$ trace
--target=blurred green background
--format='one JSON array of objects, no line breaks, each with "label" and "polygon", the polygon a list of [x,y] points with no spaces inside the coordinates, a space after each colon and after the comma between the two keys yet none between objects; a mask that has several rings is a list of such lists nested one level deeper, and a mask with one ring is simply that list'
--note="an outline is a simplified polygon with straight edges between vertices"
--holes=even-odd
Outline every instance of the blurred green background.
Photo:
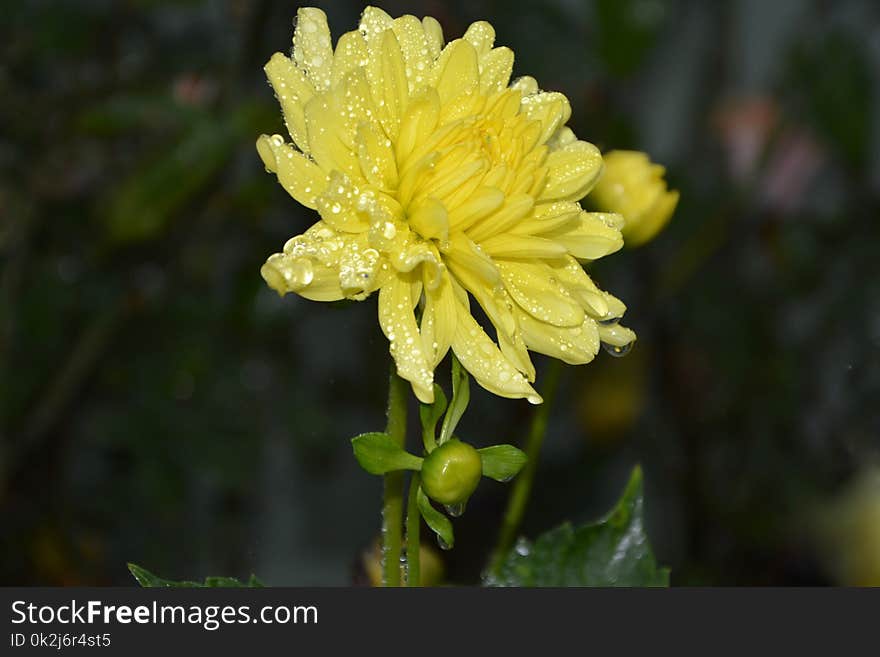
[{"label": "blurred green background", "polygon": [[[289,50],[296,5],[286,0],[69,0],[5,2],[0,35],[0,576],[2,584],[131,584],[127,560],[174,579],[257,573],[267,584],[338,585],[359,581],[359,556],[378,533],[380,482],[357,468],[347,439],[382,426],[388,347],[377,326],[375,299],[342,307],[274,295],[258,276],[264,258],[313,221],[263,169],[253,145],[258,134],[283,131],[280,112],[260,68],[273,52]],[[566,370],[523,532],[532,536],[564,520],[587,521],[612,506],[635,462],[645,467],[648,529],[660,561],[672,567],[673,584],[782,584],[880,583],[880,489],[874,468],[880,452],[880,6],[877,2],[586,0],[377,2],[392,14],[434,15],[453,39],[473,20],[488,19],[516,54],[515,75],[528,74],[572,99],[574,132],[604,148],[638,148],[665,165],[683,200],[669,228],[648,246],[597,263],[595,278],[629,305],[627,322],[640,336],[631,355]],[[457,549],[444,555],[450,582],[475,583],[495,537],[507,487],[486,481],[456,525]],[[460,432],[475,443],[520,442],[532,408],[476,389]],[[362,4],[322,3],[335,36],[355,28]]]}]

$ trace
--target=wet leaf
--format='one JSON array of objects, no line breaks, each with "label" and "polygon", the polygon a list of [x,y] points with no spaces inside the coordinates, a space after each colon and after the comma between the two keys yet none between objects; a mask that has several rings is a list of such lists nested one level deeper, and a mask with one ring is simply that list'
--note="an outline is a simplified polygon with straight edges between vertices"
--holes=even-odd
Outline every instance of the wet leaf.
[{"label": "wet leaf", "polygon": [[443,549],[451,549],[454,544],[454,534],[451,521],[444,515],[435,509],[427,496],[420,487],[417,496],[417,501],[420,512],[423,518],[430,529],[434,531],[438,538],[438,542]]},{"label": "wet leaf", "polygon": [[608,515],[596,523],[573,527],[570,523],[566,523],[540,536],[534,543],[522,539],[504,558],[497,569],[484,580],[486,586],[576,587],[581,586],[669,586],[669,569],[658,567],[643,526],[643,498],[641,469],[637,467],[633,472],[621,499]]},{"label": "wet leaf", "polygon": [[206,577],[204,582],[188,581],[175,581],[164,579],[133,563],[128,563],[128,569],[140,585],[145,588],[161,587],[178,588],[237,588],[242,587],[255,588],[265,586],[253,573],[245,583],[233,577],[212,576]]},{"label": "wet leaf", "polygon": [[527,456],[523,451],[511,445],[504,444],[487,447],[477,450],[482,460],[482,475],[501,482],[507,482],[517,475],[527,461]]},{"label": "wet leaf", "polygon": [[452,382],[453,394],[442,427],[438,443],[442,444],[451,438],[457,426],[469,403],[470,398],[469,387],[469,377],[466,370],[453,354],[452,359]]},{"label": "wet leaf", "polygon": [[447,401],[444,393],[442,387],[435,383],[434,386],[434,404],[428,404],[420,403],[420,420],[426,443],[430,444],[434,440],[437,424],[443,415],[447,407]]},{"label": "wet leaf", "polygon": [[422,459],[406,452],[387,434],[379,432],[370,432],[355,437],[351,440],[355,456],[362,468],[371,474],[381,475],[389,472],[401,470],[420,470]]}]

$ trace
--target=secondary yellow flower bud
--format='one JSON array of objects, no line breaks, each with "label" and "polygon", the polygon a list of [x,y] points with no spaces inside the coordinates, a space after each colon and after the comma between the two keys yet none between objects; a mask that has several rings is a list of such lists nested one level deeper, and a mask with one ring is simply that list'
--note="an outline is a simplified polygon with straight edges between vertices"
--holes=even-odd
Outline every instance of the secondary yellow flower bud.
[{"label": "secondary yellow flower bud", "polygon": [[424,459],[421,472],[423,490],[430,498],[441,504],[453,506],[465,503],[476,488],[482,475],[482,464],[480,454],[471,446],[454,438],[439,446]]},{"label": "secondary yellow flower bud", "polygon": [[645,153],[636,151],[616,150],[603,155],[605,169],[590,198],[603,210],[620,214],[626,219],[622,232],[627,247],[635,247],[650,241],[667,225],[677,205],[679,194],[677,190],[669,191],[664,178],[665,168],[658,164],[653,164]]}]

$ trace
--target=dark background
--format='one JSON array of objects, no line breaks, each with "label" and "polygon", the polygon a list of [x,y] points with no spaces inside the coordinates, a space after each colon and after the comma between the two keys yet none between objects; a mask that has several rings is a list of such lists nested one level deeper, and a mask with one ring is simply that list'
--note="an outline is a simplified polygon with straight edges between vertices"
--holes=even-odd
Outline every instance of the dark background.
[{"label": "dark background", "polygon": [[[256,573],[268,584],[337,585],[351,582],[359,555],[378,533],[380,481],[358,470],[347,438],[382,427],[388,346],[377,325],[375,299],[339,307],[274,295],[258,276],[263,259],[315,219],[264,172],[253,144],[258,134],[283,131],[279,109],[260,68],[275,50],[288,51],[297,4],[288,1],[92,0],[55,2],[24,0],[4,3],[0,45],[0,583],[56,585],[132,583],[124,564],[132,560],[173,579]],[[600,284],[624,300],[639,341],[629,356],[566,369],[523,531],[533,536],[565,519],[589,521],[611,506],[636,461],[645,467],[648,528],[660,561],[671,566],[673,584],[771,584],[880,583],[880,485],[871,483],[880,449],[880,133],[880,6],[876,2],[584,0],[377,3],[393,14],[435,15],[451,40],[473,20],[488,19],[516,54],[515,75],[534,74],[543,88],[564,91],[572,101],[574,132],[604,148],[639,148],[664,165],[682,200],[668,230],[642,249],[615,254],[593,269]],[[457,549],[443,554],[451,582],[474,584],[493,543],[507,488],[487,481],[456,525]],[[475,389],[460,434],[478,444],[521,441],[532,408]],[[334,37],[356,27],[361,4],[324,2]]]}]

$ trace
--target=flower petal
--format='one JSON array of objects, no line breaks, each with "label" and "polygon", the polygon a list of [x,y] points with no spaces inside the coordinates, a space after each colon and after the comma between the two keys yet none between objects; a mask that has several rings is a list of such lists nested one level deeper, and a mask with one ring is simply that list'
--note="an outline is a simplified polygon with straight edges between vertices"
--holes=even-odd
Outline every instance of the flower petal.
[{"label": "flower petal", "polygon": [[293,42],[293,59],[297,66],[304,70],[317,90],[330,88],[333,57],[332,43],[326,15],[321,9],[308,7],[298,9]]},{"label": "flower petal", "polygon": [[561,360],[569,364],[584,364],[591,361],[598,352],[600,341],[596,322],[592,318],[586,317],[580,326],[563,328],[550,325],[539,321],[525,313],[517,313],[517,319],[526,345],[532,350]]},{"label": "flower petal", "polygon": [[548,263],[558,281],[566,288],[573,297],[579,301],[586,312],[602,324],[606,324],[620,319],[625,314],[626,308],[625,304],[614,296],[598,288],[580,264],[573,257],[569,256],[564,259]]},{"label": "flower petal", "polygon": [[521,76],[515,80],[511,86],[511,88],[515,89],[521,92],[522,96],[525,97],[534,94],[538,92],[538,85],[536,79],[530,76]]},{"label": "flower petal", "polygon": [[636,339],[636,334],[630,329],[615,323],[616,324],[599,325],[598,330],[599,336],[602,342],[618,348],[626,347],[633,343]]},{"label": "flower petal", "polygon": [[293,292],[305,298],[317,301],[335,301],[346,298],[340,286],[337,270],[315,262],[307,258],[295,258],[285,253],[277,253],[270,256],[261,269],[261,274],[268,285],[282,296],[289,292]]},{"label": "flower petal", "polygon": [[307,78],[302,70],[295,66],[289,58],[280,53],[275,53],[264,67],[267,77],[274,90],[281,106],[287,129],[294,142],[304,153],[308,153],[308,142],[304,114],[304,106],[315,94],[314,86]]},{"label": "flower petal", "polygon": [[511,226],[510,231],[515,234],[534,235],[542,235],[576,223],[579,215],[583,210],[579,204],[571,202],[557,202],[553,203],[545,203],[536,205],[532,215]]},{"label": "flower petal", "polygon": [[401,118],[408,104],[409,96],[409,84],[406,73],[406,68],[397,38],[392,30],[385,30],[382,39],[382,47],[380,59],[381,65],[381,93],[378,99],[380,120],[387,136],[394,141],[397,137],[399,132]]},{"label": "flower petal", "polygon": [[284,143],[283,138],[279,135],[268,136],[263,134],[257,141],[257,150],[267,169],[276,174],[280,183],[294,199],[309,208],[316,209],[318,195],[323,192],[327,184],[327,177],[321,169],[311,160],[288,144]]},{"label": "flower petal", "polygon": [[421,266],[428,288],[433,289],[439,285],[445,267],[436,248],[432,243],[419,239],[413,239],[411,233],[409,238],[402,245],[389,254],[391,262],[398,271],[404,273],[411,272]]},{"label": "flower petal", "polygon": [[441,102],[445,103],[462,94],[472,92],[479,84],[479,71],[477,54],[472,45],[466,41],[459,39],[447,45],[436,65],[443,67],[438,79],[436,86]]},{"label": "flower petal", "polygon": [[444,253],[444,259],[454,272],[461,271],[464,277],[472,277],[491,288],[500,278],[499,272],[492,260],[475,244],[463,234],[458,233],[450,237],[450,242],[448,248]]},{"label": "flower petal", "polygon": [[500,273],[505,286],[511,296],[523,310],[542,322],[562,327],[572,327],[582,325],[584,318],[584,312],[582,307],[556,279],[548,265],[509,261],[499,261],[495,263]]},{"label": "flower petal", "polygon": [[494,187],[483,186],[476,189],[468,199],[450,211],[450,226],[457,231],[464,231],[473,224],[496,211],[503,204],[505,197],[502,191]]},{"label": "flower petal", "polygon": [[491,24],[486,21],[478,21],[471,24],[467,29],[462,38],[470,43],[474,48],[480,58],[489,52],[494,44],[496,34],[494,29]]},{"label": "flower petal", "polygon": [[384,31],[391,28],[393,23],[391,16],[381,9],[373,6],[368,6],[363,11],[359,25],[359,30],[364,36],[372,51],[378,52],[376,45]]},{"label": "flower petal", "polygon": [[335,230],[348,233],[360,233],[366,231],[369,226],[369,220],[363,211],[362,196],[370,193],[368,189],[361,190],[349,177],[335,169],[329,177],[325,192],[318,197],[316,204],[318,210],[323,220]]},{"label": "flower petal", "polygon": [[506,398],[525,398],[533,404],[541,403],[542,399],[522,374],[502,353],[468,311],[461,310],[458,314],[455,336],[452,343],[452,348],[456,356],[462,364],[481,386],[493,393]]},{"label": "flower petal", "polygon": [[556,92],[541,92],[522,96],[522,113],[530,119],[540,121],[542,128],[538,143],[543,144],[555,134],[558,129],[565,125],[571,116],[571,108],[568,100],[563,94]]},{"label": "flower petal", "polygon": [[664,192],[651,208],[640,220],[631,222],[624,227],[625,240],[629,246],[638,246],[650,240],[664,228],[673,215],[679,199],[679,194],[677,190]]},{"label": "flower petal", "polygon": [[423,25],[415,16],[407,15],[394,19],[392,28],[397,38],[406,67],[410,94],[415,93],[425,85],[432,59],[429,54],[428,42]]},{"label": "flower petal", "polygon": [[582,141],[575,141],[549,154],[546,163],[548,174],[546,186],[540,196],[541,200],[568,200],[577,201],[587,194],[598,179],[602,170],[602,158],[598,149],[592,144]]},{"label": "flower petal", "polygon": [[394,145],[398,164],[403,168],[410,158],[417,144],[423,143],[436,127],[440,111],[440,102],[435,90],[431,90],[411,102],[405,112],[402,120],[399,135],[397,141]]},{"label": "flower petal", "polygon": [[426,15],[422,21],[425,32],[430,57],[435,60],[440,54],[444,46],[444,38],[442,28],[438,21],[432,17]]},{"label": "flower petal", "polygon": [[514,63],[514,52],[506,47],[499,47],[492,50],[479,59],[481,91],[499,91],[504,89],[508,86]]},{"label": "flower petal", "polygon": [[560,257],[567,253],[567,247],[558,241],[537,237],[508,234],[499,234],[480,242],[480,245],[487,254],[494,258],[501,258],[544,259]]},{"label": "flower petal", "polygon": [[336,105],[336,98],[326,94],[312,98],[305,106],[304,113],[311,156],[321,169],[328,173],[334,170],[339,170],[357,178],[361,177],[358,161],[350,146],[345,143],[345,125],[340,117],[341,113]]},{"label": "flower petal", "polygon": [[570,253],[577,258],[587,260],[596,260],[622,248],[624,241],[620,231],[615,225],[622,225],[622,216],[603,213],[580,212],[575,221],[552,231],[544,232],[543,236],[567,248]]},{"label": "flower petal", "polygon": [[438,286],[433,290],[425,290],[425,304],[421,322],[421,333],[425,351],[429,356],[429,363],[432,369],[442,361],[451,346],[455,333],[460,305],[456,300],[451,280],[448,274],[442,277]]},{"label": "flower petal", "polygon": [[399,181],[396,160],[391,142],[374,122],[362,122],[358,128],[357,136],[358,150],[358,157],[361,170],[366,180],[376,187],[387,192],[396,189]]},{"label": "flower petal", "polygon": [[449,220],[447,210],[443,204],[432,198],[427,198],[409,211],[409,221],[411,228],[425,239],[437,239],[442,243],[449,240]]},{"label": "flower petal", "polygon": [[331,81],[331,86],[335,86],[344,79],[347,74],[358,68],[365,67],[369,61],[369,55],[366,43],[361,33],[357,31],[352,31],[344,34],[339,38],[334,52]]},{"label": "flower petal", "polygon": [[428,362],[413,310],[412,287],[412,278],[399,275],[388,280],[379,292],[378,312],[380,325],[390,344],[390,352],[395,362],[398,375],[410,382],[417,398],[424,403],[433,403],[433,372]]},{"label": "flower petal", "polygon": [[508,335],[502,332],[498,332],[498,340],[502,353],[526,378],[531,383],[535,381],[536,377],[536,370],[530,358],[527,346],[522,337],[521,331],[517,330],[514,334]]},{"label": "flower petal", "polygon": [[504,233],[514,226],[530,213],[534,205],[534,198],[527,194],[514,194],[506,198],[503,206],[493,213],[487,216],[467,230],[468,236],[476,242],[480,242],[492,236]]}]

